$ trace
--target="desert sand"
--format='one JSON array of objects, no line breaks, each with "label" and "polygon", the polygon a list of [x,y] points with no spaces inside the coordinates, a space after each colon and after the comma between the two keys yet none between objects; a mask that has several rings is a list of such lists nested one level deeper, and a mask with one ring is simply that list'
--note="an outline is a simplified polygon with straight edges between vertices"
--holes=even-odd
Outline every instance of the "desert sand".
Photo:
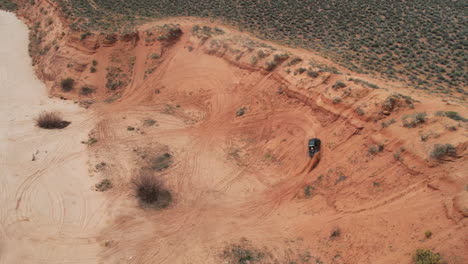
[{"label": "desert sand", "polygon": [[[86,147],[80,143],[80,138],[85,139],[94,122],[89,112],[70,102],[49,98],[44,84],[37,79],[31,65],[31,60],[28,53],[28,27],[11,13],[0,11],[0,31],[3,37],[0,43],[0,132],[0,161],[1,167],[0,188],[0,263],[94,263],[99,246],[93,236],[105,220],[100,208],[106,204],[106,200],[92,190],[93,183],[88,175]],[[72,122],[67,129],[59,131],[43,130],[35,126],[34,118],[42,111],[60,111],[66,119]]]},{"label": "desert sand", "polygon": [[[235,263],[224,251],[244,239],[249,241],[247,249],[265,254],[257,263],[410,263],[416,249],[425,248],[439,252],[452,263],[466,263],[468,255],[466,204],[467,162],[466,123],[435,115],[435,111],[457,111],[463,116],[468,116],[465,105],[445,101],[405,90],[402,86],[344,71],[339,74],[319,71],[314,78],[296,71],[308,66],[304,51],[297,52],[305,61],[289,64],[294,55],[282,60],[283,47],[263,45],[231,29],[221,36],[199,36],[191,30],[198,20],[181,21],[181,35],[172,41],[158,39],[164,32],[159,26],[165,22],[148,23],[133,34],[115,37],[96,34],[81,39],[80,32],[68,32],[57,15],[45,31],[42,46],[58,46],[34,57],[34,71],[28,53],[27,27],[11,14],[1,12],[1,34],[10,36],[1,44],[1,165],[1,226],[0,263],[9,263]],[[150,171],[172,192],[173,201],[166,209],[142,208],[136,199],[132,180],[151,169],[152,161],[165,153],[171,154],[168,168]],[[61,112],[72,125],[62,130],[43,130],[35,126],[34,118],[44,110]],[[58,11],[45,0],[19,14],[30,25],[41,18],[40,7],[53,14]],[[452,143],[458,154],[435,161],[428,156],[436,143]],[[428,119],[412,128],[403,127],[403,116],[426,111]],[[322,138],[322,151],[312,159],[307,154],[307,140],[313,137]],[[60,89],[60,80],[71,76],[78,83],[74,91],[64,92]],[[380,89],[372,89],[349,79],[356,76],[379,84]],[[113,188],[99,193],[94,186],[104,179],[111,180]],[[115,90],[107,87],[109,79],[122,81]],[[95,89],[87,96],[79,92],[82,85]],[[264,65],[279,60],[276,70],[267,70]],[[253,64],[251,57],[261,51],[266,53]],[[89,71],[94,59],[96,72]],[[342,81],[345,87],[335,86]]]}]

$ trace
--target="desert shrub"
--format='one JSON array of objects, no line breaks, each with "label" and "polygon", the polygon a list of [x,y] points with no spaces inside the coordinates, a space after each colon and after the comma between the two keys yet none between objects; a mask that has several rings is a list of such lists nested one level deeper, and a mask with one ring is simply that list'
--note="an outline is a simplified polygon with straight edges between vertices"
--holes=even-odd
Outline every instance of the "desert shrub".
[{"label": "desert shrub", "polygon": [[90,72],[93,73],[94,73],[98,70],[93,66],[90,67]]},{"label": "desert shrub", "polygon": [[355,83],[362,84],[364,86],[369,87],[373,89],[379,89],[379,86],[375,84],[367,82],[367,81],[362,80],[358,79],[350,78],[349,80],[354,82]]},{"label": "desert shrub", "polygon": [[156,124],[157,122],[156,120],[152,119],[147,119],[143,121],[144,126],[152,126]]},{"label": "desert shrub", "polygon": [[426,249],[417,249],[415,254],[413,258],[413,263],[416,264],[443,264],[444,262],[442,258],[439,253],[435,253],[430,250]]},{"label": "desert shrub", "polygon": [[11,1],[12,0],[0,0],[0,9],[10,11],[12,12],[16,10],[17,9],[17,5],[16,3]]},{"label": "desert shrub", "polygon": [[426,239],[427,238],[431,238],[432,236],[432,232],[430,231],[426,231],[425,234]]},{"label": "desert shrub", "polygon": [[433,150],[430,154],[430,157],[436,159],[440,159],[445,156],[455,156],[456,154],[456,148],[450,144],[435,144]]},{"label": "desert shrub", "polygon": [[170,167],[170,166],[172,162],[172,157],[169,153],[165,153],[153,159],[151,163],[151,169],[155,170],[156,171],[162,171]]},{"label": "desert shrub", "polygon": [[445,116],[451,119],[458,121],[465,121],[465,118],[459,115],[459,113],[454,111],[447,111],[443,114],[445,114]]},{"label": "desert shrub", "polygon": [[105,179],[103,180],[94,186],[97,188],[95,189],[101,192],[107,191],[108,190],[112,188],[113,187],[112,183],[109,179]]},{"label": "desert shrub", "polygon": [[334,103],[332,104],[337,104],[341,102],[341,98],[339,97],[334,97],[332,101]]},{"label": "desert shrub", "polygon": [[391,119],[387,121],[383,121],[381,124],[383,129],[384,128],[389,127],[390,125],[396,122],[396,120],[392,118],[393,119]]},{"label": "desert shrub", "polygon": [[356,112],[359,116],[363,116],[365,114],[364,110],[359,107],[357,108],[356,108],[355,112],[356,110]]},{"label": "desert shrub", "polygon": [[[74,20],[72,28],[86,28],[102,32],[114,32],[118,29],[132,27],[139,23],[144,22],[144,18],[188,16],[213,18],[228,22],[246,31],[253,32],[261,38],[273,40],[283,40],[284,44],[317,50],[323,50],[343,66],[362,73],[380,73],[390,78],[396,78],[411,83],[419,89],[438,88],[433,90],[441,93],[456,92],[467,95],[463,88],[468,82],[465,73],[465,54],[464,21],[466,6],[464,1],[331,1],[274,1],[260,0],[252,4],[241,4],[237,1],[211,0],[188,0],[175,2],[170,0],[121,1],[95,0],[97,10],[89,1],[79,0],[59,0],[64,14]],[[366,10],[366,15],[362,15],[362,10]],[[195,31],[201,30],[199,25]]]},{"label": "desert shrub", "polygon": [[97,66],[98,62],[96,60],[92,60],[92,66]]},{"label": "desert shrub", "polygon": [[337,89],[346,87],[346,84],[341,81],[337,81],[332,87],[333,89]]},{"label": "desert shrub", "polygon": [[383,151],[384,149],[384,145],[380,144],[378,145],[373,145],[369,147],[368,152],[371,155],[376,155],[378,153]]},{"label": "desert shrub", "polygon": [[293,57],[295,58],[292,58],[290,62],[289,61],[288,66],[292,66],[297,64],[298,63],[302,61],[302,58],[298,57]]},{"label": "desert shrub", "polygon": [[178,25],[172,24],[166,24],[161,27],[161,35],[156,38],[160,41],[172,41],[176,40],[182,35],[182,31],[180,27]]},{"label": "desert shrub", "polygon": [[277,64],[277,63],[273,61],[269,61],[271,62],[267,62],[266,65],[266,70],[270,72],[274,70],[275,68],[276,70]]},{"label": "desert shrub", "polygon": [[39,127],[47,129],[62,129],[68,126],[71,122],[67,121],[64,121],[59,113],[55,112],[42,112],[36,119],[36,123]]},{"label": "desert shrub", "polygon": [[301,74],[307,71],[307,69],[302,67],[299,68],[295,71],[300,74]]},{"label": "desert shrub", "polygon": [[335,239],[339,238],[341,234],[341,230],[339,228],[335,228],[331,233],[330,235],[330,239],[334,240]]},{"label": "desert shrub", "polygon": [[316,71],[309,70],[307,73],[308,76],[313,78],[317,78],[319,75],[320,74]]},{"label": "desert shrub", "polygon": [[413,128],[421,124],[425,123],[427,114],[424,112],[419,112],[412,115],[406,115],[402,118],[403,124],[403,126],[409,128]]},{"label": "desert shrub", "polygon": [[88,95],[94,92],[94,89],[91,88],[87,86],[82,86],[80,89],[80,94],[83,95]]},{"label": "desert shrub", "polygon": [[250,61],[251,65],[256,65],[258,61],[257,57],[255,56],[251,56],[251,60]]},{"label": "desert shrub", "polygon": [[243,116],[245,113],[247,109],[246,107],[244,107],[240,108],[236,113],[236,116]]},{"label": "desert shrub", "polygon": [[239,243],[228,245],[223,251],[222,256],[227,262],[227,264],[252,264],[257,263],[266,257],[265,253],[253,247],[247,240],[243,239]]},{"label": "desert shrub", "polygon": [[75,80],[71,78],[66,78],[61,81],[61,87],[63,91],[68,92],[72,90],[74,88],[75,84]]},{"label": "desert shrub", "polygon": [[93,34],[90,32],[84,32],[86,33],[82,33],[80,37],[81,42],[82,41],[84,40],[89,36],[90,36]]},{"label": "desert shrub", "polygon": [[137,197],[141,205],[160,209],[168,207],[172,200],[172,194],[163,185],[157,178],[152,175],[148,173],[143,173],[133,180],[134,189]]}]

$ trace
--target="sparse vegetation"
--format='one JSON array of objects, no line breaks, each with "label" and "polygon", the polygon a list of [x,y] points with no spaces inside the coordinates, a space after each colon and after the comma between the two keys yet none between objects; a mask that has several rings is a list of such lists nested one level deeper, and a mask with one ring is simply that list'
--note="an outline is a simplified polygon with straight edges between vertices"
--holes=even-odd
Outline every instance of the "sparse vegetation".
[{"label": "sparse vegetation", "polygon": [[308,72],[307,70],[307,75],[312,78],[317,78],[319,75],[320,74],[316,71],[309,70]]},{"label": "sparse vegetation", "polygon": [[374,145],[370,146],[368,150],[368,154],[372,155],[376,155],[378,153],[383,151],[384,149],[384,145],[380,144],[378,145]]},{"label": "sparse vegetation", "polygon": [[162,171],[170,167],[170,166],[172,162],[172,155],[168,153],[166,153],[154,158],[151,162],[151,169],[155,170],[156,171]]},{"label": "sparse vegetation", "polygon": [[74,88],[75,84],[75,80],[71,78],[66,78],[61,81],[61,87],[63,91],[68,92],[72,90]]},{"label": "sparse vegetation", "polygon": [[95,189],[101,192],[107,191],[108,190],[112,188],[113,187],[112,183],[109,179],[105,179],[103,180],[94,186],[97,188]]},{"label": "sparse vegetation", "polygon": [[428,239],[432,237],[432,232],[428,230],[429,231],[427,231],[424,233],[426,238],[428,238]]},{"label": "sparse vegetation", "polygon": [[147,173],[143,173],[133,180],[134,187],[136,195],[141,205],[145,207],[149,207],[158,209],[162,209],[168,207],[172,200],[172,195],[155,176]]},{"label": "sparse vegetation", "polygon": [[246,107],[244,107],[240,108],[236,113],[236,117],[237,116],[239,117],[244,115],[247,109]]},{"label": "sparse vegetation", "polygon": [[80,94],[83,95],[88,95],[94,92],[95,91],[94,89],[87,86],[82,86],[80,89]]},{"label": "sparse vegetation", "polygon": [[254,247],[246,239],[242,239],[239,243],[232,244],[227,246],[223,251],[221,257],[225,260],[227,264],[249,264],[260,263],[260,261],[266,257],[265,253]]},{"label": "sparse vegetation", "polygon": [[16,10],[17,9],[17,5],[16,3],[11,1],[12,0],[0,0],[0,9],[3,10],[11,11],[12,12]]},{"label": "sparse vegetation", "polygon": [[310,198],[312,196],[312,192],[314,189],[314,187],[310,185],[306,185],[304,188],[304,195],[306,198]]},{"label": "sparse vegetation", "polygon": [[341,81],[337,81],[332,87],[334,89],[338,89],[346,87],[346,84]]},{"label": "sparse vegetation", "polygon": [[365,111],[359,107],[357,107],[355,111],[356,111],[356,112],[359,116],[363,116],[365,113]]},{"label": "sparse vegetation", "polygon": [[341,230],[339,228],[335,228],[334,231],[333,229],[330,235],[330,239],[333,240],[334,240],[340,237],[341,233]]},{"label": "sparse vegetation", "polygon": [[339,97],[334,97],[332,101],[333,104],[339,104],[341,102],[341,98]]},{"label": "sparse vegetation", "polygon": [[364,86],[374,89],[379,89],[379,86],[375,84],[371,83],[368,82],[363,80],[352,78],[349,79],[349,80],[354,82],[355,83],[362,84]]},{"label": "sparse vegetation", "polygon": [[36,119],[36,123],[39,127],[47,129],[62,129],[68,126],[71,122],[63,120],[61,116],[58,112],[42,112]]},{"label": "sparse vegetation", "polygon": [[458,112],[452,111],[439,111],[435,113],[436,116],[440,116],[445,117],[458,121],[464,121],[464,122],[468,121],[468,120],[461,116],[460,116]]},{"label": "sparse vegetation", "polygon": [[156,120],[152,119],[147,119],[143,121],[144,126],[152,126],[156,124],[157,122]]},{"label": "sparse vegetation", "polygon": [[413,263],[416,264],[443,264],[445,263],[439,253],[435,253],[430,250],[426,249],[417,249],[413,258]]},{"label": "sparse vegetation", "polygon": [[393,119],[391,119],[387,121],[384,121],[380,124],[382,124],[382,128],[385,128],[390,126],[391,124],[396,123],[396,120],[392,118]]},{"label": "sparse vegetation", "polygon": [[435,144],[433,150],[430,154],[430,157],[434,159],[440,159],[444,157],[445,156],[455,156],[456,154],[456,148],[450,144]]},{"label": "sparse vegetation", "polygon": [[468,77],[465,70],[466,39],[464,35],[463,17],[466,7],[463,1],[372,1],[314,1],[308,2],[294,1],[290,2],[261,0],[254,5],[240,4],[235,1],[209,0],[188,0],[176,5],[170,0],[121,1],[97,0],[91,2],[84,0],[57,0],[61,5],[64,13],[72,22],[72,27],[85,31],[96,29],[113,32],[121,28],[127,29],[144,22],[146,17],[160,18],[164,17],[187,16],[218,18],[258,35],[263,38],[274,40],[287,44],[326,52],[342,65],[360,73],[381,73],[389,78],[405,80],[418,89],[431,89],[431,92],[449,94],[456,92],[466,95],[464,88],[468,83]]}]

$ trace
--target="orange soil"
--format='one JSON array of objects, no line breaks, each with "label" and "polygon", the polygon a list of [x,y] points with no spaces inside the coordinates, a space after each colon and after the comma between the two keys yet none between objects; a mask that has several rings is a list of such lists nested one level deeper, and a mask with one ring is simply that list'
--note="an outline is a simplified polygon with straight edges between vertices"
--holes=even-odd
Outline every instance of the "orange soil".
[{"label": "orange soil", "polygon": [[[99,120],[89,136],[99,141],[88,147],[90,175],[96,177],[96,183],[105,178],[113,181],[114,187],[101,195],[110,202],[98,211],[106,212],[108,221],[101,231],[87,237],[100,243],[99,263],[224,263],[220,254],[226,245],[247,237],[258,248],[265,247],[279,263],[296,260],[307,252],[312,256],[310,264],[319,259],[325,263],[410,263],[416,248],[429,248],[441,253],[450,263],[468,263],[467,215],[467,124],[434,115],[439,110],[453,110],[468,118],[467,107],[412,93],[413,104],[397,98],[396,108],[386,111],[382,105],[393,92],[405,93],[405,90],[369,77],[363,77],[385,89],[371,89],[348,80],[355,75],[321,73],[315,80],[304,74],[286,74],[286,68],[294,70],[307,64],[303,53],[304,62],[290,67],[287,60],[270,73],[262,66],[283,50],[292,51],[278,46],[267,49],[273,53],[252,66],[249,59],[262,47],[246,48],[246,38],[230,29],[222,36],[213,36],[204,41],[190,33],[194,22],[183,22],[181,38],[171,43],[155,40],[146,42],[148,29],[160,34],[153,24],[144,26],[134,35],[124,36],[115,43],[105,45],[102,35],[94,35],[80,42],[78,33],[68,33],[59,42],[59,49],[36,59],[36,71],[52,93],[85,103],[91,116]],[[169,169],[156,174],[174,194],[174,202],[169,208],[158,211],[140,208],[134,196],[131,181],[151,158],[168,150],[175,159]],[[59,79],[71,76],[80,84],[92,85],[97,91],[90,96],[60,92]],[[106,67],[118,66],[127,74],[125,87],[112,91],[106,88]],[[450,143],[457,148],[457,156],[438,161],[429,158],[435,143]],[[414,128],[402,127],[401,116],[425,111],[428,115],[426,122]],[[318,137],[323,141],[320,156],[310,160],[305,143],[310,137]],[[50,41],[66,29],[57,19],[48,37]],[[384,151],[369,155],[369,147],[382,144]],[[336,81],[343,81],[348,86],[340,90],[331,88]],[[98,61],[96,74],[88,71],[92,60]],[[338,227],[342,234],[336,239],[330,238],[330,233]],[[19,13],[30,22],[38,18],[33,14]],[[395,118],[396,123],[384,128],[381,123]],[[156,126],[144,125],[146,119],[157,120]],[[244,116],[237,116],[236,112],[243,107],[247,108]],[[101,162],[108,164],[104,170],[94,169]],[[43,2],[42,6],[51,13],[55,9]],[[423,235],[428,229],[434,234],[430,239]],[[160,54],[162,58],[150,59],[152,53]],[[422,142],[421,135],[428,137]]]}]

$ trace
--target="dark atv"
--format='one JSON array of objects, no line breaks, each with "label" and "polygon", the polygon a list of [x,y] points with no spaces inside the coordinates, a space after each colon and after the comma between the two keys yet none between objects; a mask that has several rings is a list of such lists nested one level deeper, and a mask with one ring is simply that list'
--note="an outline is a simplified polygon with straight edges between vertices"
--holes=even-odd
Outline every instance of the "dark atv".
[{"label": "dark atv", "polygon": [[320,151],[320,146],[321,142],[320,139],[317,138],[313,138],[309,140],[308,147],[309,156],[312,157],[314,156],[314,154]]}]

